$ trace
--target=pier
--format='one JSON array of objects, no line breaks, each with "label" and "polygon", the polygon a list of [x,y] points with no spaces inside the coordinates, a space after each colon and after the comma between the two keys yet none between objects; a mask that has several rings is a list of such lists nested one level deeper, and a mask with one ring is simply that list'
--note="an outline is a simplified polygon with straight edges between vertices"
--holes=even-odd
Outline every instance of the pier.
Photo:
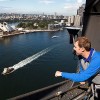
[{"label": "pier", "polygon": [[5,32],[5,34],[0,35],[0,38],[12,36],[17,35],[23,34],[27,34],[33,32],[31,33],[36,32],[55,32],[60,30],[58,29],[56,30],[29,30],[17,31],[9,32]]}]

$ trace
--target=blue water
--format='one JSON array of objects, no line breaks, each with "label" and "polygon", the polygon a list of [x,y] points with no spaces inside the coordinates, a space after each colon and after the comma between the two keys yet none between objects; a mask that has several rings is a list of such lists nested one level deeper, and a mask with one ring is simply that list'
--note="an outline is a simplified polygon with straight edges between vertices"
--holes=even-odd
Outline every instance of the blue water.
[{"label": "blue water", "polygon": [[[72,53],[73,46],[74,45],[69,43],[69,35],[66,29],[62,30],[64,31],[52,32],[37,32],[26,34],[18,35],[10,37],[5,37],[7,38],[0,39],[0,73],[2,73],[3,69],[3,68],[11,66],[13,66],[23,60],[47,48],[49,48],[53,47],[53,49],[52,49],[46,53],[40,56],[36,59],[22,67],[18,69],[14,72],[6,76],[4,76],[0,74],[0,100],[5,100],[5,99],[13,97],[28,92],[45,87],[46,86],[59,82],[65,80],[60,77],[58,78],[54,77],[56,70],[71,72],[75,72],[76,70],[76,62],[78,61],[73,58],[74,57]],[[57,36],[59,37],[53,38],[51,37],[56,35]]]}]

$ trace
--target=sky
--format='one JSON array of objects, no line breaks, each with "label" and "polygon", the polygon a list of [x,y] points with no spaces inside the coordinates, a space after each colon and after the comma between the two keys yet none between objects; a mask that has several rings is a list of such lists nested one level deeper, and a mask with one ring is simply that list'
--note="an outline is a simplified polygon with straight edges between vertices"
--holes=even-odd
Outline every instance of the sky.
[{"label": "sky", "polygon": [[0,13],[16,13],[31,14],[43,14],[41,13],[48,14],[53,14],[53,16],[56,12],[57,15],[75,15],[77,11],[77,10],[79,7],[80,6],[83,4],[85,4],[86,0],[0,0]]}]

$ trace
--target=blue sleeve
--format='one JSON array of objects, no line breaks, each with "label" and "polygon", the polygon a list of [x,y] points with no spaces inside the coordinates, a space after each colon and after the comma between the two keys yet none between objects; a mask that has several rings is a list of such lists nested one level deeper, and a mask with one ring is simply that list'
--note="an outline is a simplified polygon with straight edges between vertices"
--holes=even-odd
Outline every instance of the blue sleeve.
[{"label": "blue sleeve", "polygon": [[76,82],[81,82],[85,81],[90,78],[90,77],[94,75],[99,71],[100,71],[100,57],[92,59],[90,64],[89,65],[87,69],[79,73],[70,73],[62,72],[62,77],[63,77]]}]

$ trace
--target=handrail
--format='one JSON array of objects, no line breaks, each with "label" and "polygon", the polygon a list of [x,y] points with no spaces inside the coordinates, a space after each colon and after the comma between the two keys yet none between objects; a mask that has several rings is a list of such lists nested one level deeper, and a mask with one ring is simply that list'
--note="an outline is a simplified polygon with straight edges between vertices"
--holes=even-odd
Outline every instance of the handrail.
[{"label": "handrail", "polygon": [[[68,92],[69,92],[75,89],[76,88],[80,87],[81,86],[83,85],[81,84],[75,86],[74,87],[64,91],[59,91],[54,94],[53,95],[46,98],[41,99],[41,100],[45,100],[52,99],[52,98],[61,96]],[[84,91],[83,93],[85,93]]]},{"label": "handrail", "polygon": [[27,93],[14,97],[7,99],[8,100],[14,100],[25,97],[35,94],[37,94],[38,93],[49,89],[52,88],[59,86],[67,82],[69,82],[69,80],[64,80],[66,81],[61,81],[63,82],[58,83],[45,87],[44,88],[33,91]]}]

